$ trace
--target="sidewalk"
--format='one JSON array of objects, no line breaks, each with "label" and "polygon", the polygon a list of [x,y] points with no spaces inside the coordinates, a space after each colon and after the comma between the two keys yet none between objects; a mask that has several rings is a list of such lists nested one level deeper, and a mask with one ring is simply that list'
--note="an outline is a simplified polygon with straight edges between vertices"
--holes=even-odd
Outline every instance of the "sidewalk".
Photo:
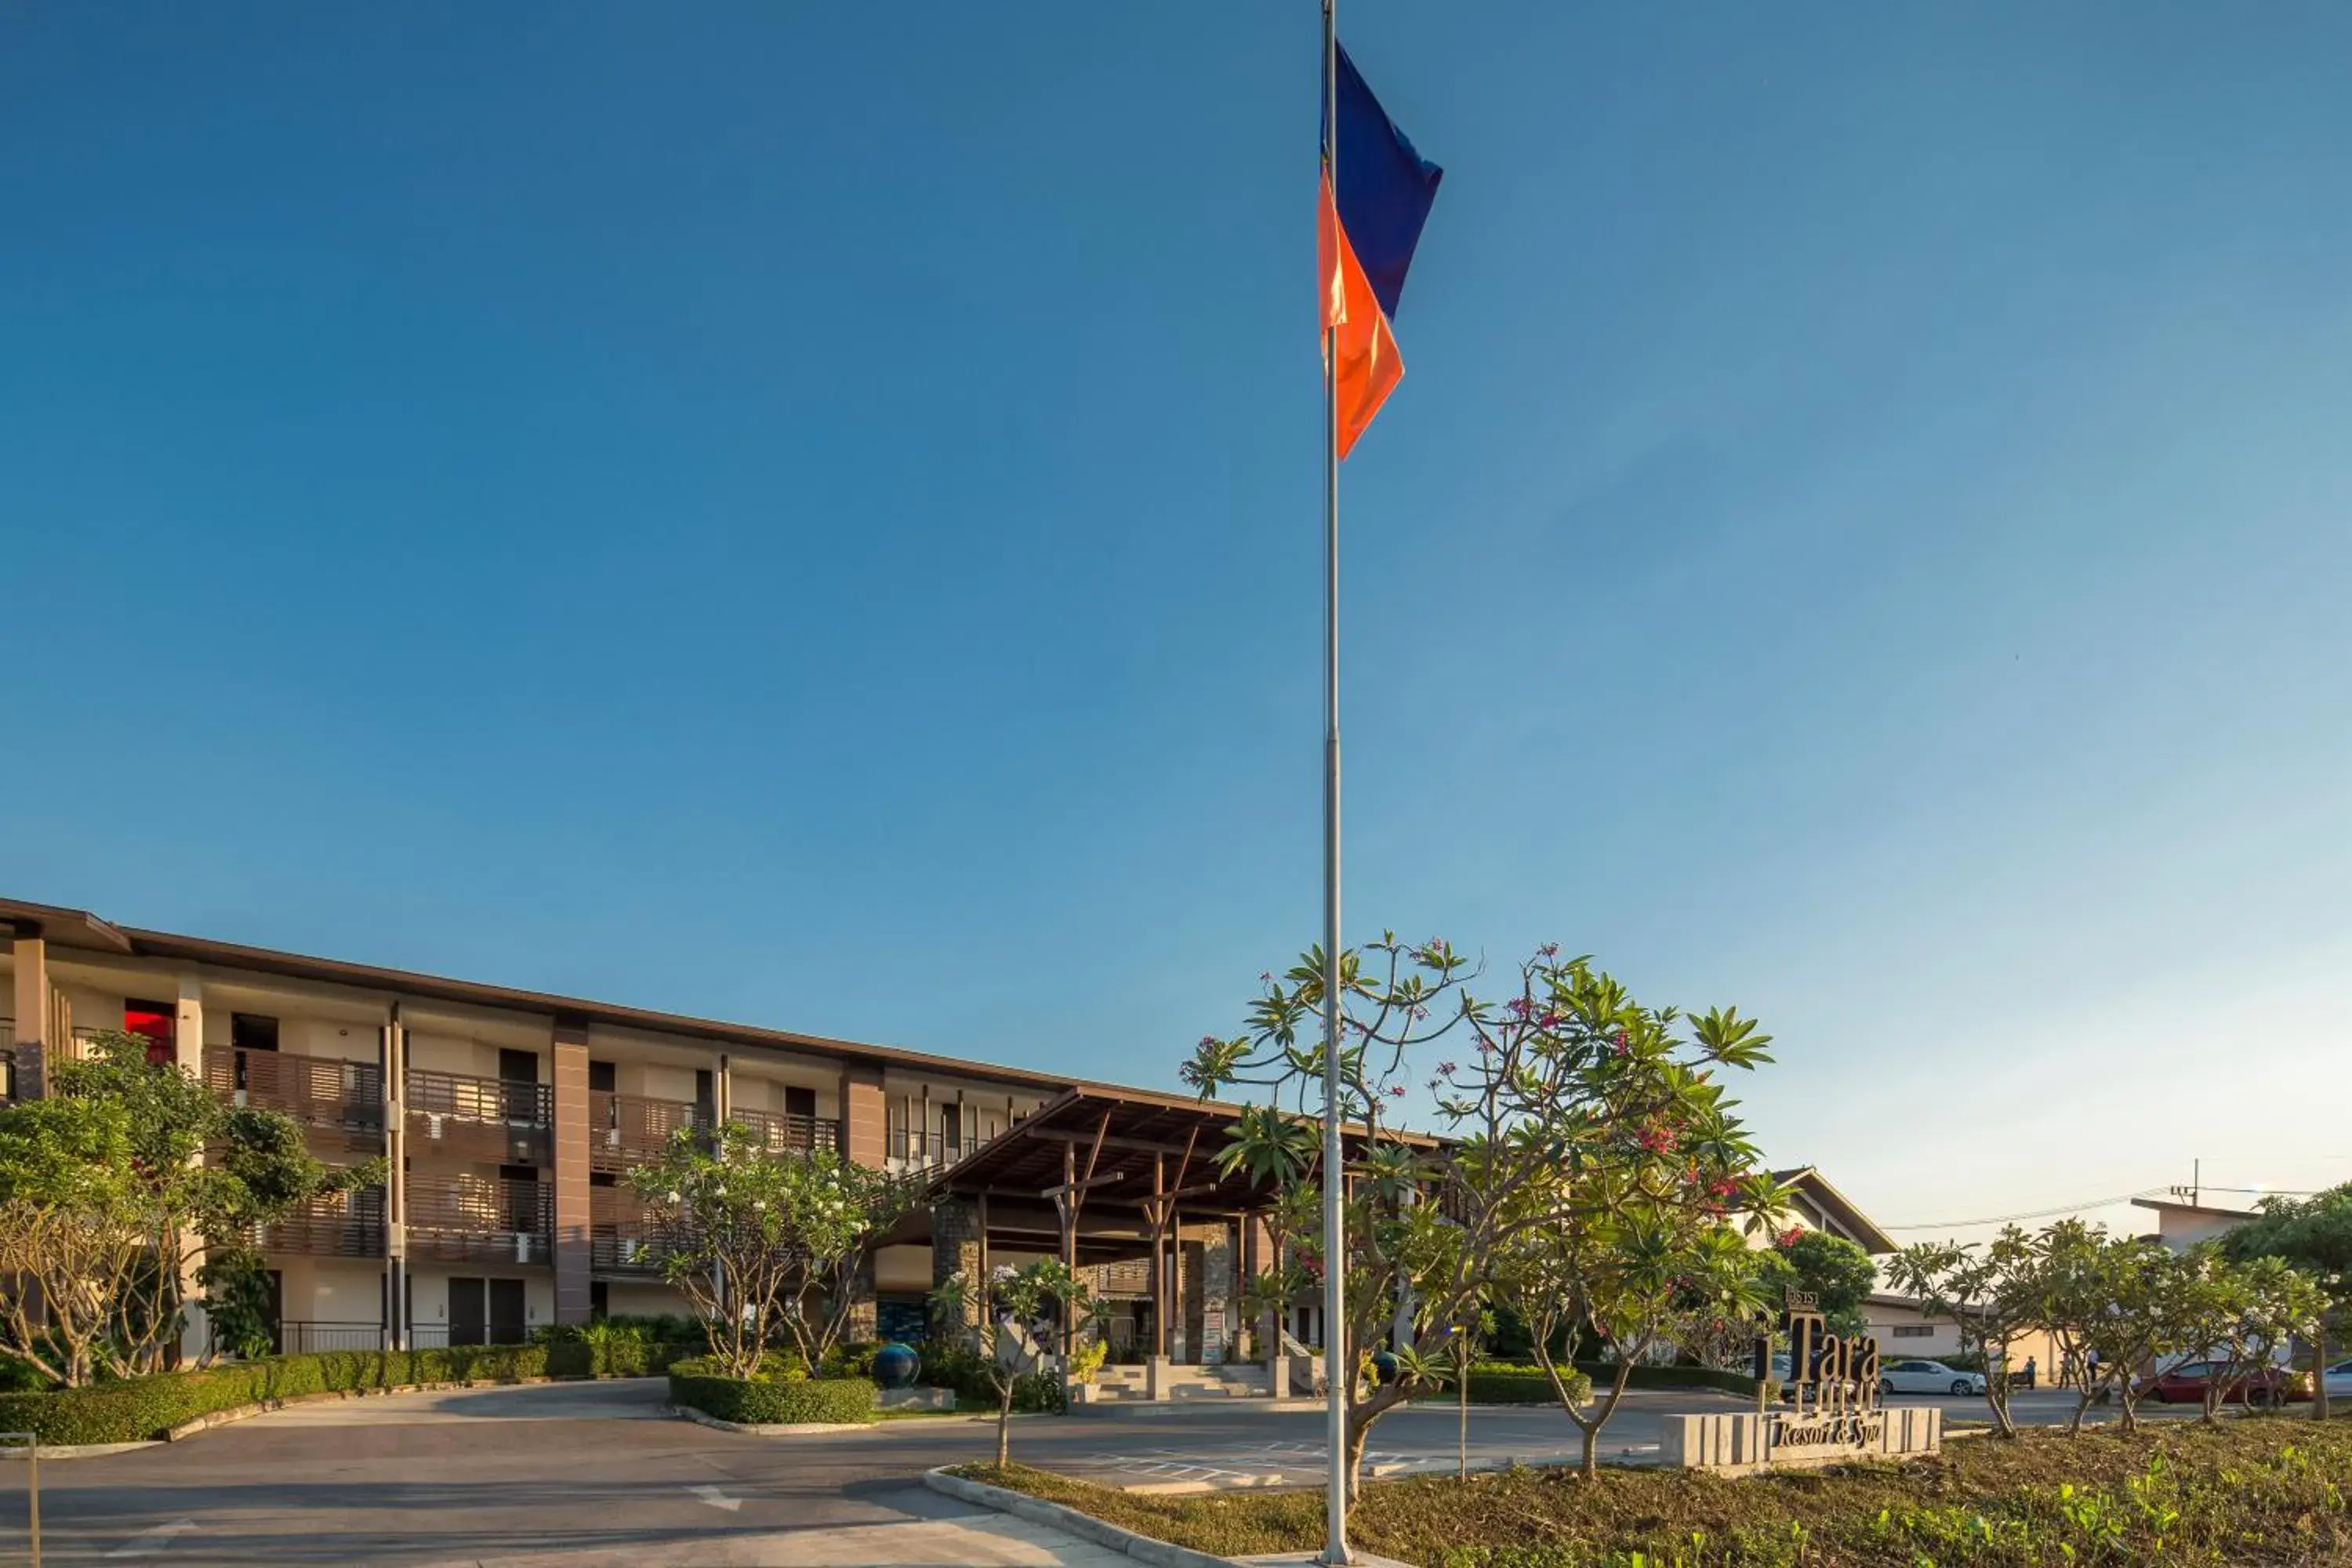
[{"label": "sidewalk", "polygon": [[624,1551],[536,1553],[461,1560],[462,1568],[942,1568],[949,1564],[976,1568],[1135,1568],[1135,1558],[1011,1515],[977,1511],[968,1516],[854,1526],[760,1531],[732,1536],[714,1533],[693,1540],[666,1542]]}]

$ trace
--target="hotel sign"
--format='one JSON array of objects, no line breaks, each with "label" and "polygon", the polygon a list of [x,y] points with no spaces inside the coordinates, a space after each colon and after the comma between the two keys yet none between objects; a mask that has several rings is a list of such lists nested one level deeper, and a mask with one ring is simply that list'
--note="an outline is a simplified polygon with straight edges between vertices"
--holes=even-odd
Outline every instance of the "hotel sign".
[{"label": "hotel sign", "polygon": [[1865,1335],[1842,1337],[1832,1334],[1812,1294],[1790,1290],[1782,1323],[1790,1339],[1790,1409],[1772,1415],[1768,1442],[1772,1451],[1789,1450],[1788,1458],[1836,1457],[1841,1451],[1876,1452],[1885,1445],[1885,1416],[1878,1405],[1880,1352],[1875,1341]]}]

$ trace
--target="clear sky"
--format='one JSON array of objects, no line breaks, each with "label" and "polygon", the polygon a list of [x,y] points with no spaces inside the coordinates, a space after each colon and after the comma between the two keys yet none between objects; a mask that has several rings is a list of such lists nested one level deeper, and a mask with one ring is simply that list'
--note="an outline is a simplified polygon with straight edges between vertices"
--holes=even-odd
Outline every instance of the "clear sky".
[{"label": "clear sky", "polygon": [[[139,924],[1160,1085],[1318,924],[1319,395],[1310,302],[1317,12],[1311,3],[83,7],[0,0],[0,582],[8,606],[0,889]],[[1759,1013],[1782,1047],[1749,1106],[1777,1160],[1817,1163],[1882,1221],[1940,1223],[2179,1182],[2308,1188],[2350,1176],[2352,500],[2352,11],[2341,5],[1591,6],[1347,0],[1342,32],[1387,105],[1448,173],[1397,322],[1410,374],[1346,470],[1348,919],[1514,958],[1547,939],[1593,953],[1648,997]]]}]

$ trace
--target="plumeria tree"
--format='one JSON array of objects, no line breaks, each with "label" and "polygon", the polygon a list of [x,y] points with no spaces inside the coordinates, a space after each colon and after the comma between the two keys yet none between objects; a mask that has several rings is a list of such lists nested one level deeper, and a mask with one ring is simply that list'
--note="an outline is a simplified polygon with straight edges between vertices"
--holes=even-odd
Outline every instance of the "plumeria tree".
[{"label": "plumeria tree", "polygon": [[2256,1378],[2275,1367],[2297,1331],[2315,1321],[2321,1306],[2317,1285],[2274,1257],[2257,1258],[2242,1265],[2231,1260],[2209,1243],[2190,1249],[2180,1260],[2176,1286],[2179,1343],[2205,1358],[2210,1367],[2202,1390],[2202,1423],[2215,1425],[2224,1405]]},{"label": "plumeria tree", "polygon": [[963,1269],[932,1289],[929,1300],[934,1320],[951,1339],[960,1338],[978,1355],[999,1401],[996,1464],[1001,1468],[1009,1463],[1009,1424],[1018,1389],[1024,1378],[1043,1375],[1049,1358],[1041,1349],[1063,1314],[1085,1311],[1088,1297],[1083,1283],[1058,1259],[1038,1259],[1021,1267],[1001,1264],[978,1279]]},{"label": "plumeria tree", "polygon": [[1865,1324],[1861,1307],[1876,1285],[1876,1267],[1870,1256],[1852,1241],[1825,1232],[1791,1226],[1779,1234],[1759,1258],[1764,1289],[1769,1300],[1781,1301],[1790,1289],[1811,1295],[1831,1332],[1848,1336],[1864,1332]]},{"label": "plumeria tree", "polygon": [[2329,1415],[2324,1373],[2329,1341],[2352,1333],[2352,1183],[2299,1199],[2273,1196],[2261,1200],[2259,1217],[2232,1228],[2220,1242],[2226,1256],[2242,1262],[2266,1256],[2277,1257],[2311,1280],[2319,1293],[2319,1310],[2304,1332],[2309,1334],[2314,1352],[2314,1417],[2324,1422]]},{"label": "plumeria tree", "polygon": [[1985,1246],[1927,1242],[1903,1248],[1888,1262],[1888,1275],[1896,1287],[1914,1296],[1927,1313],[1954,1321],[1963,1351],[1981,1353],[1986,1364],[1985,1394],[1999,1435],[2012,1438],[2018,1432],[2011,1415],[2004,1356],[2006,1345],[2044,1321],[2046,1295],[2040,1257],[2032,1236],[2011,1225]]},{"label": "plumeria tree", "polygon": [[875,1247],[920,1196],[920,1182],[856,1164],[829,1151],[801,1152],[772,1150],[759,1136],[730,1121],[708,1137],[689,1127],[677,1130],[656,1160],[629,1171],[626,1180],[653,1212],[656,1245],[666,1277],[688,1297],[702,1322],[711,1354],[730,1376],[752,1377],[770,1345],[788,1341],[811,1372],[820,1368],[841,1340],[856,1298],[856,1280]]},{"label": "plumeria tree", "polygon": [[[254,1245],[262,1227],[316,1196],[381,1179],[380,1163],[335,1170],[311,1157],[300,1127],[280,1112],[227,1106],[174,1062],[150,1062],[143,1036],[109,1030],[86,1042],[81,1058],[53,1064],[53,1098],[0,1108],[0,1274],[40,1284],[37,1292],[11,1291],[0,1330],[0,1344],[61,1384],[161,1372],[180,1349],[199,1274],[216,1295],[226,1295],[255,1277],[261,1264]],[[267,1349],[263,1337],[228,1349]]]},{"label": "plumeria tree", "polygon": [[[1281,978],[1267,974],[1241,1036],[1203,1039],[1184,1074],[1206,1097],[1237,1088],[1264,1097],[1239,1118],[1220,1163],[1274,1186],[1286,1232],[1309,1275],[1343,1268],[1347,1321],[1327,1326],[1327,1367],[1345,1384],[1347,1462],[1352,1490],[1371,1426],[1400,1402],[1447,1381],[1453,1353],[1423,1357],[1418,1340],[1475,1321],[1498,1278],[1507,1278],[1522,1311],[1545,1310],[1606,1259],[1636,1270],[1670,1258],[1671,1318],[1701,1297],[1723,1305],[1737,1290],[1712,1268],[1734,1217],[1767,1215],[1779,1203],[1713,1074],[1769,1060],[1752,1023],[1726,1011],[1686,1021],[1675,1010],[1646,1011],[1587,963],[1547,947],[1520,965],[1506,993],[1487,1001],[1472,993],[1479,970],[1443,939],[1407,944],[1391,935],[1341,957],[1341,1117],[1351,1131],[1346,1169],[1321,1170],[1323,954],[1311,951]],[[1449,1133],[1444,1143],[1399,1130],[1398,1106],[1420,1072]],[[1316,1220],[1325,1180],[1340,1181],[1345,1256],[1328,1260]],[[1414,1332],[1395,1349],[1396,1376],[1373,1380],[1363,1367],[1401,1321]],[[1570,1366],[1555,1382],[1572,1415],[1582,1401]],[[1570,1256],[1543,1247],[1566,1225],[1582,1245]],[[1521,1289],[1539,1278],[1559,1289],[1540,1302]],[[1628,1321],[1622,1342],[1649,1340]]]},{"label": "plumeria tree", "polygon": [[[1722,1076],[1769,1063],[1769,1036],[1728,1008],[1696,1016],[1642,1005],[1622,984],[1581,958],[1564,960],[1547,949],[1521,969],[1519,994],[1500,1008],[1475,1008],[1469,1018],[1478,1058],[1468,1068],[1440,1070],[1441,1107],[1460,1121],[1485,1119],[1489,1099],[1502,1110],[1496,1134],[1474,1133],[1467,1146],[1524,1167],[1529,1179],[1508,1194],[1508,1222],[1496,1226],[1491,1266],[1529,1324],[1538,1360],[1582,1438],[1582,1468],[1594,1470],[1600,1434],[1620,1405],[1633,1367],[1656,1345],[1706,1339],[1713,1325],[1751,1319],[1760,1307],[1759,1275],[1742,1232],[1760,1232],[1785,1205],[1738,1115]],[[1585,1332],[1599,1341],[1612,1367],[1609,1387],[1596,1399],[1589,1380],[1553,1350]]]}]

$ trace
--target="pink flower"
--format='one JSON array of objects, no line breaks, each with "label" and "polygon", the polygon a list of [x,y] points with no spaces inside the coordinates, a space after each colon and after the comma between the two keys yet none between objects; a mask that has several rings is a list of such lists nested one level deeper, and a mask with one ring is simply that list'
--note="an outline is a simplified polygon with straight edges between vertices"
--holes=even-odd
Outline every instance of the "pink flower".
[{"label": "pink flower", "polygon": [[1529,1016],[1531,1005],[1528,998],[1522,996],[1512,1000],[1508,1005],[1509,1010],[1514,1016],[1523,1019]]},{"label": "pink flower", "polygon": [[1775,1247],[1781,1249],[1789,1248],[1802,1237],[1804,1232],[1801,1226],[1792,1225],[1777,1235],[1774,1238]]},{"label": "pink flower", "polygon": [[1556,958],[1560,951],[1558,942],[1545,944],[1538,951],[1540,956],[1549,959]]},{"label": "pink flower", "polygon": [[1438,1063],[1437,1071],[1443,1077],[1451,1077],[1457,1069],[1457,1064],[1450,1060]]},{"label": "pink flower", "polygon": [[1390,1088],[1388,1093],[1392,1098],[1403,1098],[1407,1092],[1402,1085],[1396,1085]]},{"label": "pink flower", "polygon": [[1261,972],[1259,978],[1262,984],[1270,984],[1273,979],[1273,974],[1269,972]]},{"label": "pink flower", "polygon": [[1221,1043],[1215,1036],[1204,1035],[1199,1042],[1202,1047],[1212,1048],[1218,1047]]}]

